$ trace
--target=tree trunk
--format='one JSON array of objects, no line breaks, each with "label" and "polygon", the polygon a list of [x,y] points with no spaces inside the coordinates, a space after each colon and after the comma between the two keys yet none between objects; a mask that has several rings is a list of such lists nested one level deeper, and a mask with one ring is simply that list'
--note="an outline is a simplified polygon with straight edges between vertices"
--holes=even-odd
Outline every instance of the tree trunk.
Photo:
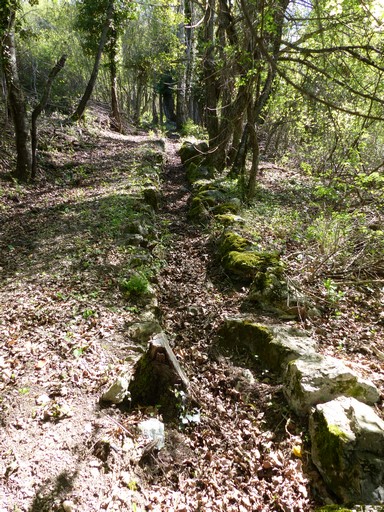
[{"label": "tree trunk", "polygon": [[160,126],[163,126],[164,124],[164,113],[163,102],[163,98],[161,94],[159,94],[159,102],[160,120]]},{"label": "tree trunk", "polygon": [[185,70],[185,81],[186,103],[187,118],[194,119],[194,100],[192,92],[193,86],[192,88],[195,64],[195,42],[194,29],[192,26],[194,14],[194,5],[192,0],[184,0],[184,5],[185,19],[187,24],[184,29],[185,31],[186,63]]},{"label": "tree trunk", "polygon": [[49,74],[41,100],[35,108],[32,113],[31,137],[32,153],[32,168],[31,177],[33,181],[36,177],[37,165],[37,144],[38,140],[37,135],[37,119],[46,105],[48,100],[53,81],[56,76],[61,70],[64,66],[67,58],[64,54],[55,65]]},{"label": "tree trunk", "polygon": [[111,94],[111,102],[112,118],[111,123],[113,128],[117,131],[121,133],[122,131],[122,124],[117,93],[117,66],[116,62],[117,54],[117,33],[115,28],[111,28],[111,33],[109,41],[109,64],[110,72]]},{"label": "tree trunk", "polygon": [[153,125],[158,126],[159,122],[159,115],[158,115],[156,103],[157,95],[155,91],[156,90],[153,90],[152,95],[152,121]]},{"label": "tree trunk", "polygon": [[107,41],[108,34],[113,16],[114,10],[114,0],[110,0],[107,11],[105,23],[103,27],[102,33],[100,39],[92,73],[83,96],[80,101],[78,106],[75,112],[70,116],[70,121],[75,122],[82,118],[87,104],[92,94],[96,81],[99,70],[103,50]]},{"label": "tree trunk", "polygon": [[206,125],[209,137],[209,144],[210,150],[214,150],[216,145],[218,132],[218,118],[217,113],[218,93],[215,75],[216,69],[214,51],[214,40],[215,0],[208,0],[204,21],[204,42],[206,46],[206,49],[203,61],[203,66],[205,86],[205,91],[206,97],[205,101],[206,109]]},{"label": "tree trunk", "polygon": [[258,174],[259,166],[259,160],[260,154],[256,120],[255,118],[256,112],[252,104],[248,108],[248,123],[249,143],[250,149],[252,152],[252,162],[248,181],[246,194],[249,201],[255,196],[256,188],[256,182]]},{"label": "tree trunk", "polygon": [[14,30],[15,22],[15,10],[9,6],[8,19],[8,23],[1,42],[1,49],[4,71],[8,92],[8,96],[9,104],[14,125],[17,155],[17,161],[16,168],[13,175],[17,180],[26,182],[30,179],[32,168],[32,158],[30,144],[30,137],[25,99],[18,76]]}]

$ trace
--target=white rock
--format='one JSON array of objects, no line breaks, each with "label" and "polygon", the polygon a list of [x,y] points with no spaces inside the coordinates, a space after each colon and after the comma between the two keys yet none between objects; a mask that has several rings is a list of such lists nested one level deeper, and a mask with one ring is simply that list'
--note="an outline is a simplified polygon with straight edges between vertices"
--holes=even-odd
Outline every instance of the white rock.
[{"label": "white rock", "polygon": [[119,376],[110,387],[102,396],[102,401],[111,402],[117,404],[122,403],[128,394],[129,380],[128,378],[123,376]]},{"label": "white rock", "polygon": [[48,404],[51,400],[49,396],[45,394],[42,394],[44,395],[40,395],[37,399],[36,397],[36,404],[40,406],[43,406]]},{"label": "white rock", "polygon": [[151,418],[151,419],[144,421],[139,424],[139,428],[143,436],[152,441],[157,441],[156,448],[160,450],[165,445],[165,441],[164,424],[156,418]]},{"label": "white rock", "polygon": [[312,448],[312,459],[330,489],[345,503],[360,503],[369,504],[382,503],[384,499],[384,421],[379,418],[372,408],[352,398],[340,397],[332,401],[316,406],[310,418],[310,432]]},{"label": "white rock", "polygon": [[362,379],[357,373],[345,366],[343,362],[335,358],[318,354],[309,354],[289,363],[284,378],[284,392],[289,403],[292,408],[297,414],[302,415],[309,413],[311,407],[320,403],[324,403],[340,396],[348,396],[353,397],[360,401],[371,405],[375,403],[379,400],[379,393],[376,387],[372,382]]},{"label": "white rock", "polygon": [[69,500],[65,500],[62,504],[62,509],[63,507],[64,512],[75,512],[76,509],[75,506],[73,502]]}]

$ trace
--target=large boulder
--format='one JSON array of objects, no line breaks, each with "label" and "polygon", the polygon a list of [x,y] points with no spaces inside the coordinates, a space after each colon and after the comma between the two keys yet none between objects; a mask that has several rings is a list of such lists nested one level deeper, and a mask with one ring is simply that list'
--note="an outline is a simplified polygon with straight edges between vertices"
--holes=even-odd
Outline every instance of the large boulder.
[{"label": "large boulder", "polygon": [[234,352],[242,349],[248,351],[252,356],[256,356],[265,367],[271,370],[277,371],[286,366],[290,360],[291,361],[307,353],[315,353],[315,341],[304,333],[296,329],[280,326],[268,326],[240,318],[227,318],[219,331],[219,342],[222,347]]},{"label": "large boulder", "polygon": [[342,362],[335,358],[318,354],[310,354],[290,362],[285,373],[284,380],[284,393],[292,409],[299,415],[305,415],[309,413],[312,406],[332,400],[340,396],[346,396],[353,397],[367,404],[373,404],[379,400],[379,393],[375,385],[369,381],[363,379],[355,372],[349,368]]},{"label": "large boulder", "polygon": [[198,196],[197,196],[192,199],[188,212],[187,217],[191,222],[205,224],[210,220],[210,214],[208,209],[204,203]]},{"label": "large boulder", "polygon": [[331,491],[344,503],[358,503],[369,504],[382,503],[384,499],[384,421],[378,417],[372,408],[351,397],[340,397],[332,401],[317,405],[310,418],[310,430],[312,459]]}]

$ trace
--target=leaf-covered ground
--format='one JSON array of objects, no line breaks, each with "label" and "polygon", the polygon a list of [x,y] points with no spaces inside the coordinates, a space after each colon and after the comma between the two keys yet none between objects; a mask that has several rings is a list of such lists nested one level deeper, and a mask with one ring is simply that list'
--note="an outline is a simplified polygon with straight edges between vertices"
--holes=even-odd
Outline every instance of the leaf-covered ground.
[{"label": "leaf-covered ground", "polygon": [[[173,141],[166,141],[167,159],[163,171],[157,157],[160,145],[157,138],[140,133],[122,136],[97,127],[92,131],[67,128],[45,133],[44,162],[47,179],[30,188],[1,180],[0,299],[0,511],[142,511],[311,511],[329,498],[309,460],[306,427],[286,408],[278,376],[269,375],[241,355],[233,362],[214,351],[215,332],[224,317],[238,313],[247,291],[233,286],[215,262],[211,231],[186,222],[189,192]],[[176,354],[191,381],[194,396],[200,409],[201,422],[182,428],[178,424],[167,426],[166,447],[158,452],[149,449],[137,429],[139,421],[157,414],[156,409],[124,410],[100,405],[99,398],[113,378],[131,366],[144,349],[130,337],[130,325],[143,315],[144,306],[128,296],[123,285],[136,268],[144,269],[157,293],[162,324]],[[381,311],[374,310],[372,322],[367,316],[370,307],[380,308],[380,295],[376,286],[369,306],[365,289],[339,301],[339,315],[301,324],[317,336],[323,351],[338,355],[382,387],[383,376]],[[141,190],[153,180],[153,167],[160,173],[164,197],[162,209],[155,216],[144,203]],[[263,175],[264,188],[276,194],[280,191],[282,171],[274,168]],[[138,220],[148,226],[144,240],[127,235],[127,225]],[[260,224],[258,233],[268,238],[268,229]],[[295,247],[286,257],[294,262]]]}]

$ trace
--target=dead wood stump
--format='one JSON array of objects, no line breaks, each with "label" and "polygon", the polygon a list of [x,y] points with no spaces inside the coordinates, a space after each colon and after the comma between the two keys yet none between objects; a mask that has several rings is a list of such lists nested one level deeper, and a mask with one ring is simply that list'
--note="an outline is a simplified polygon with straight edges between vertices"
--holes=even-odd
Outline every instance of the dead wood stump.
[{"label": "dead wood stump", "polygon": [[180,391],[182,391],[187,395],[189,387],[189,382],[169,344],[168,340],[165,334],[162,332],[157,334],[150,340],[148,348],[146,352],[135,365],[133,377],[130,383],[129,389],[132,406],[143,405],[159,406],[159,412],[162,414],[164,421],[171,421],[179,416],[180,410]]}]

